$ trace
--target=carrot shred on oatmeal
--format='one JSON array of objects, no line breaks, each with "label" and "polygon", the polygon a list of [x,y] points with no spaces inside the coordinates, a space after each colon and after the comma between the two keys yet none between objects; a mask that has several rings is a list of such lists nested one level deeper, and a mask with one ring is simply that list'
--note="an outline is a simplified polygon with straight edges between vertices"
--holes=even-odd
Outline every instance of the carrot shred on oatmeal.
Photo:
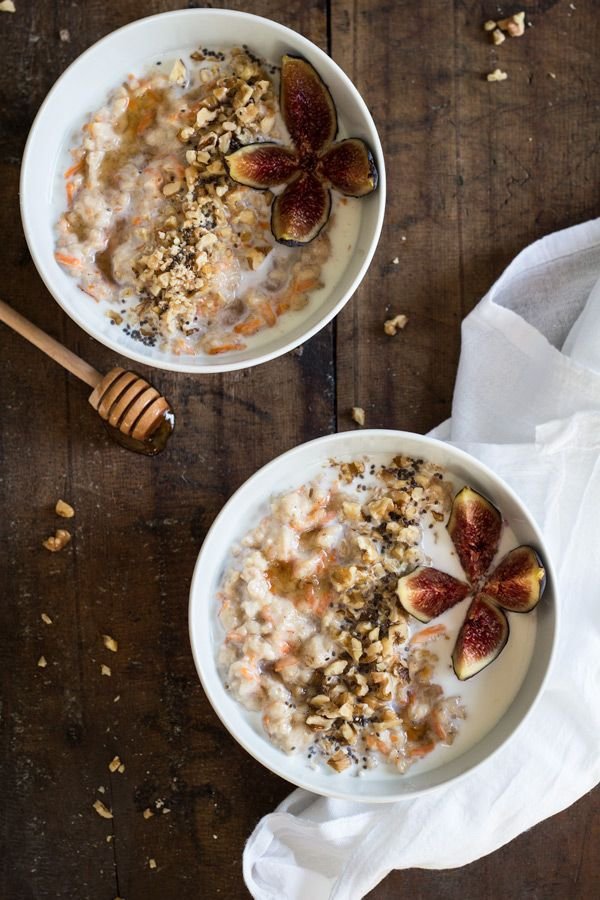
[{"label": "carrot shred on oatmeal", "polygon": [[83,267],[82,261],[75,257],[57,251],[54,255],[56,260],[62,265],[70,268],[79,269]]},{"label": "carrot shred on oatmeal", "polygon": [[225,641],[231,643],[241,643],[244,641],[244,637],[239,632],[232,630],[226,636]]},{"label": "carrot shred on oatmeal", "polygon": [[294,282],[294,290],[298,293],[304,293],[317,287],[318,285],[318,279],[314,278],[310,278]]},{"label": "carrot shred on oatmeal", "polygon": [[261,304],[258,308],[266,323],[269,327],[273,327],[276,323],[277,317],[270,304],[265,302]]},{"label": "carrot shred on oatmeal", "polygon": [[208,355],[217,355],[222,353],[245,349],[245,345],[242,343],[232,343],[225,344],[212,346],[208,351]]},{"label": "carrot shred on oatmeal", "polygon": [[409,757],[413,758],[417,758],[422,757],[427,755],[435,749],[435,744],[432,740],[430,742],[409,748],[407,752]]},{"label": "carrot shred on oatmeal", "polygon": [[446,633],[446,629],[444,625],[438,624],[439,625],[430,626],[419,631],[411,637],[411,643],[414,644],[423,643],[436,638],[440,637]]},{"label": "carrot shred on oatmeal", "polygon": [[84,160],[82,157],[78,162],[74,164],[70,167],[64,172],[64,178],[68,179],[79,173],[83,171],[84,167]]},{"label": "carrot shred on oatmeal", "polygon": [[289,656],[283,657],[279,659],[275,662],[273,667],[274,671],[278,672],[285,668],[296,665],[298,661],[297,657],[290,655]]},{"label": "carrot shred on oatmeal", "polygon": [[257,316],[251,316],[234,327],[234,332],[248,336],[254,334],[259,331],[263,324],[263,320]]},{"label": "carrot shred on oatmeal", "polygon": [[67,202],[71,207],[73,199],[75,192],[75,186],[73,182],[67,182],[66,187]]}]

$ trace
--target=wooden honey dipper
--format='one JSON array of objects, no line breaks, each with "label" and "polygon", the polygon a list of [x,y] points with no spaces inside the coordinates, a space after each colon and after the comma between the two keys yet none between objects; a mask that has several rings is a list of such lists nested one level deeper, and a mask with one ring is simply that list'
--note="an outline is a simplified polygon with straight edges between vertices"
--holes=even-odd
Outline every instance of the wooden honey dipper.
[{"label": "wooden honey dipper", "polygon": [[104,421],[112,437],[129,449],[149,455],[153,455],[163,449],[174,425],[174,414],[168,401],[148,382],[133,372],[117,367],[112,369],[104,376],[87,363],[29,321],[0,299],[0,320],[48,355],[56,362],[93,388],[89,401]]}]

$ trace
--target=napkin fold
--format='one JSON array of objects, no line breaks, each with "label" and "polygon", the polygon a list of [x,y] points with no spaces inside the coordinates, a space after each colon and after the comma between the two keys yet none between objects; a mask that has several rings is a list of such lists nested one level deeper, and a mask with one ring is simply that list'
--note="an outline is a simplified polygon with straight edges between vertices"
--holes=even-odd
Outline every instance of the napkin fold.
[{"label": "napkin fold", "polygon": [[244,879],[255,900],[361,900],[392,868],[457,868],[496,850],[530,827],[572,804],[600,781],[600,704],[600,644],[598,519],[600,502],[600,219],[547,236],[522,252],[463,323],[461,353],[451,417],[431,434],[456,444],[483,461],[515,489],[541,526],[557,571],[561,620],[558,654],[543,696],[514,738],[489,761],[457,783],[429,794],[388,805],[360,804],[319,797],[298,789],[257,825],[244,851]]}]

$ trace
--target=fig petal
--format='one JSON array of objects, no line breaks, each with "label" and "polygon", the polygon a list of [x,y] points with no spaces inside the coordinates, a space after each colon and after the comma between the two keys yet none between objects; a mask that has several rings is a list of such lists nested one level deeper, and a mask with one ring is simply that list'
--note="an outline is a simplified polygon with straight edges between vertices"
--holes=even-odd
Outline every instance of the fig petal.
[{"label": "fig petal", "polygon": [[303,58],[289,55],[282,56],[281,73],[280,105],[284,122],[293,141],[302,155],[318,152],[333,141],[337,132],[337,115],[333,99],[327,87],[313,66]]},{"label": "fig petal", "polygon": [[492,503],[470,487],[466,486],[455,496],[447,527],[462,566],[470,581],[474,584],[486,573],[497,551],[502,527],[502,518],[500,513]]},{"label": "fig petal", "polygon": [[290,183],[275,199],[272,206],[271,227],[274,236],[279,243],[295,246],[309,243],[317,236],[329,218],[331,206],[331,194],[321,181],[308,172],[303,172]]},{"label": "fig petal", "polygon": [[397,587],[397,594],[404,609],[421,622],[427,622],[438,616],[458,603],[466,597],[470,589],[468,585],[448,574],[434,568],[425,566],[421,566],[399,579]]},{"label": "fig petal", "polygon": [[289,148],[270,142],[264,142],[245,145],[223,158],[230,176],[236,182],[258,189],[265,189],[283,184],[289,181],[298,168],[299,161],[295,152]]},{"label": "fig petal", "polygon": [[452,654],[452,661],[455,673],[460,680],[467,680],[480,672],[497,658],[506,644],[509,636],[509,624],[505,613],[490,599],[479,593],[473,601],[457,637]]},{"label": "fig petal", "polygon": [[320,171],[334,189],[346,195],[354,197],[362,197],[374,191],[378,183],[378,174],[372,154],[367,145],[361,139],[353,138],[341,141],[330,147],[322,156],[320,162]]},{"label": "fig petal", "polygon": [[484,585],[483,592],[503,608],[514,612],[525,613],[531,611],[537,604],[541,598],[546,582],[545,570],[539,556],[533,548],[525,544],[510,551],[500,562]]}]

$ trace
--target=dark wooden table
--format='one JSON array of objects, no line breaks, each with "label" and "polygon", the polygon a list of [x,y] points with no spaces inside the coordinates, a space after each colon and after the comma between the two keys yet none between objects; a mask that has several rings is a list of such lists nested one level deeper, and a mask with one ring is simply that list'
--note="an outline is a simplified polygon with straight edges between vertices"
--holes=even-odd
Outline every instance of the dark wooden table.
[{"label": "dark wooden table", "polygon": [[[5,328],[0,327],[2,606],[2,899],[187,900],[246,897],[241,874],[242,845],[257,821],[288,793],[291,787],[255,763],[222,728],[199,686],[188,645],[187,604],[190,576],[203,536],[225,500],[256,468],[299,442],[352,425],[350,406],[364,406],[368,425],[426,431],[448,415],[459,348],[461,320],[516,253],[535,238],[599,214],[600,2],[541,0],[522,4],[533,24],[522,38],[492,49],[480,25],[499,11],[496,3],[455,0],[344,2],[340,0],[250,0],[221,4],[266,15],[295,28],[329,51],[355,81],[373,112],[386,152],[390,188],[384,235],[366,281],[338,319],[298,351],[254,370],[208,378],[153,372],[152,377],[174,402],[181,423],[169,449],[155,460],[136,458],[109,443],[91,410],[83,386]],[[29,255],[19,222],[18,181],[21,152],[34,115],[52,82],[79,53],[98,38],[136,18],[183,5],[167,0],[16,1],[16,14],[1,14],[0,225],[3,247],[2,297],[103,371],[120,361],[69,321],[42,286]],[[394,872],[371,894],[372,898],[583,898],[599,896],[600,791],[485,859],[453,872]],[[53,506],[59,496],[76,506],[72,544],[60,554],[49,554],[40,543],[57,526]],[[392,340],[381,330],[388,311],[407,313],[408,329]],[[102,820],[91,808],[98,797],[114,810],[113,821]],[[509,80],[489,85],[483,76],[499,64]],[[102,633],[118,638],[118,654],[103,649]],[[118,753],[126,772],[110,775],[107,766]],[[101,663],[111,665],[112,677],[100,676]],[[147,821],[141,813],[149,806],[157,813]]]}]

